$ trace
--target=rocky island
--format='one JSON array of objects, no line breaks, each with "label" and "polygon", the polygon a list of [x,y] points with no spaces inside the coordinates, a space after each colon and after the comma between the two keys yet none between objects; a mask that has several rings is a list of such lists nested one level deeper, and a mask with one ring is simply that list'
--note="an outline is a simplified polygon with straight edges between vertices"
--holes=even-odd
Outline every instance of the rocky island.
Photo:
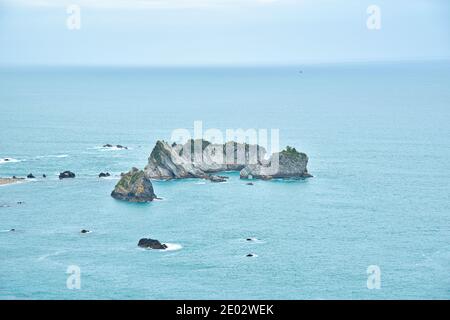
[{"label": "rocky island", "polygon": [[136,168],[132,168],[130,172],[121,175],[121,179],[120,180],[111,194],[112,197],[116,199],[121,200],[132,202],[150,202],[157,198],[154,192],[152,184],[149,178],[146,177],[143,171]]},{"label": "rocky island", "polygon": [[307,171],[308,158],[306,154],[298,152],[295,148],[288,147],[283,151],[272,154],[269,159],[265,159],[266,151],[262,146],[231,141],[224,144],[214,144],[204,140],[190,140],[184,144],[170,144],[164,141],[157,141],[144,170],[133,168],[129,173],[123,174],[111,195],[116,199],[134,202],[146,202],[153,201],[156,197],[153,191],[151,179],[164,180],[195,178],[210,180],[212,182],[224,182],[227,178],[216,174],[225,171],[239,171],[241,179],[261,179],[265,180],[276,179],[302,179],[312,177]]}]

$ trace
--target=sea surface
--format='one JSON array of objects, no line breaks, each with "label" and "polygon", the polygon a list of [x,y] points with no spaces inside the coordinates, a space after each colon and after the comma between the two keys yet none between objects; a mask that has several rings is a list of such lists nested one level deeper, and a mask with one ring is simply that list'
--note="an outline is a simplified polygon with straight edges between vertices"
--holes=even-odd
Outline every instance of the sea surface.
[{"label": "sea surface", "polygon": [[[450,299],[450,62],[421,62],[238,68],[6,68],[0,69],[0,177],[35,175],[37,179],[14,185],[0,186],[0,299],[397,299]],[[309,155],[309,171],[315,178],[299,181],[257,181],[250,187],[236,173],[228,172],[229,182],[218,184],[192,179],[181,181],[154,182],[155,193],[164,200],[146,204],[134,204],[117,201],[110,197],[119,175],[133,166],[143,168],[157,139],[169,140],[174,129],[185,128],[191,131],[196,120],[202,121],[204,129],[279,129],[281,146],[291,145]],[[162,252],[139,249],[136,244],[142,237],[151,237],[170,244],[171,250]],[[68,266],[78,266],[81,271],[81,289],[67,289]],[[381,288],[370,290],[367,285],[369,266],[378,266],[381,271]],[[76,172],[76,179],[58,180],[58,173],[67,170]],[[103,149],[105,143],[125,145],[129,150]],[[114,175],[108,179],[98,179],[101,171]],[[89,229],[92,233],[80,234],[80,229]]]}]

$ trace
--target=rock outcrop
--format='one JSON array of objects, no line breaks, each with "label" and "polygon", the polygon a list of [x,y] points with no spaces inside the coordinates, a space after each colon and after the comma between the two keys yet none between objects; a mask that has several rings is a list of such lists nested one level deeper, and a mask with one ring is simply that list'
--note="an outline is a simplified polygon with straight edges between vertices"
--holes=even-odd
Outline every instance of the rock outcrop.
[{"label": "rock outcrop", "polygon": [[160,250],[164,250],[168,248],[167,245],[163,244],[157,240],[152,239],[148,239],[144,238],[145,239],[140,239],[138,246],[142,248],[149,249]]},{"label": "rock outcrop", "polygon": [[73,172],[69,171],[65,171],[59,174],[59,179],[75,178],[75,174]]},{"label": "rock outcrop", "polygon": [[213,144],[205,140],[190,140],[184,144],[174,144],[170,145],[164,141],[158,141],[149,158],[149,162],[145,169],[145,173],[148,178],[168,180],[171,179],[196,178],[208,179],[214,182],[222,182],[226,180],[226,177],[215,176],[211,174],[223,171],[240,171],[246,166],[252,163],[257,163],[263,159],[266,152],[265,149],[257,145],[244,144],[233,142],[229,142],[225,144]]},{"label": "rock outcrop", "polygon": [[128,148],[128,147],[120,145],[115,145],[115,146],[111,144],[107,144],[103,145],[103,148],[112,148],[123,149],[127,150]]},{"label": "rock outcrop", "polygon": [[105,172],[101,172],[98,177],[101,178],[103,178],[110,177],[110,173],[109,172],[103,173]]},{"label": "rock outcrop", "polygon": [[121,178],[115,187],[115,188],[111,194],[112,197],[116,199],[121,200],[132,202],[150,202],[156,199],[152,184],[149,178],[145,176],[144,171],[140,170],[136,168],[132,168],[132,170],[126,174],[122,174]]},{"label": "rock outcrop", "polygon": [[313,177],[308,172],[307,167],[308,161],[308,157],[306,154],[298,152],[295,148],[288,147],[281,152],[273,154],[268,161],[263,161],[260,163],[246,166],[240,173],[240,177],[243,179],[248,179],[250,178],[268,180],[276,178],[282,178],[299,179]]}]

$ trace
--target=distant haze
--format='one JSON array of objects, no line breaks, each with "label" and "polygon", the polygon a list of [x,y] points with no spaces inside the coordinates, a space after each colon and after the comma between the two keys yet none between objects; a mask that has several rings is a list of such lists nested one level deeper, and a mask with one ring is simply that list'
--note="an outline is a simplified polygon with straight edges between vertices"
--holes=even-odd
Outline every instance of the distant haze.
[{"label": "distant haze", "polygon": [[[450,2],[443,0],[369,0],[184,0],[91,0],[0,0],[0,65],[139,65],[160,66],[233,65],[273,65],[318,63],[450,59]],[[69,30],[65,24],[69,15],[66,11],[68,4],[80,5],[81,13],[81,30]],[[368,17],[367,8],[375,3],[381,10],[381,30],[368,30],[366,23]]]}]

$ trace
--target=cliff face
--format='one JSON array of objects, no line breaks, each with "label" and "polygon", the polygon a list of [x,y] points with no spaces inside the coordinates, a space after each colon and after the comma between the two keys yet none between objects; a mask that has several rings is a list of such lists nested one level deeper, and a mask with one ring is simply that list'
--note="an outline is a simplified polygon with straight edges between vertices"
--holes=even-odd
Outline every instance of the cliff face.
[{"label": "cliff face", "polygon": [[140,170],[136,168],[132,168],[130,172],[123,174],[121,178],[115,187],[111,195],[115,199],[133,202],[151,202],[156,198],[151,181],[145,176],[144,171]]},{"label": "cliff face", "polygon": [[305,153],[300,153],[295,150],[288,147],[288,149],[281,152],[273,154],[269,160],[255,165],[246,166],[240,173],[240,177],[244,179],[251,178],[269,180],[275,178],[295,178],[299,179],[313,177],[308,172],[307,167],[308,161],[308,157]]},{"label": "cliff face", "polygon": [[149,162],[145,169],[145,174],[147,178],[156,179],[174,179],[191,178],[216,179],[219,178],[210,174],[224,171],[239,171],[249,164],[255,164],[262,160],[266,152],[264,148],[256,145],[252,145],[229,142],[225,144],[213,144],[204,140],[190,140],[186,144],[182,145],[175,144],[171,145],[163,141],[158,141],[149,158]]}]

